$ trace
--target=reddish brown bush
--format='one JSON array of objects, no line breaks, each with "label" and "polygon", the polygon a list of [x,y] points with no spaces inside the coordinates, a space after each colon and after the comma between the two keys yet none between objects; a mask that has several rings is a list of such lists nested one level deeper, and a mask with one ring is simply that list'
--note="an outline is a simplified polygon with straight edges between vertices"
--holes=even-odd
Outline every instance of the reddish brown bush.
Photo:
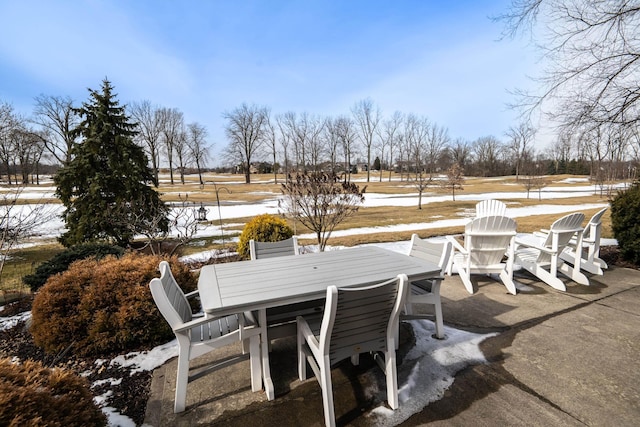
[{"label": "reddish brown bush", "polygon": [[[50,353],[60,352],[70,347],[75,354],[82,356],[93,356],[140,349],[165,342],[174,336],[156,307],[148,287],[150,280],[159,276],[158,267],[161,257],[132,253],[119,258],[107,257],[99,261],[88,259],[74,262],[66,272],[51,277],[36,296],[33,303],[31,332],[35,343]],[[176,279],[186,293],[194,290],[197,284],[195,276],[182,264],[173,258],[168,260]]]},{"label": "reddish brown bush", "polygon": [[7,359],[0,359],[0,425],[5,426],[105,426],[107,421],[105,416],[95,404],[86,380],[68,371],[58,368],[46,368],[40,362],[27,361],[22,364],[13,363]]}]

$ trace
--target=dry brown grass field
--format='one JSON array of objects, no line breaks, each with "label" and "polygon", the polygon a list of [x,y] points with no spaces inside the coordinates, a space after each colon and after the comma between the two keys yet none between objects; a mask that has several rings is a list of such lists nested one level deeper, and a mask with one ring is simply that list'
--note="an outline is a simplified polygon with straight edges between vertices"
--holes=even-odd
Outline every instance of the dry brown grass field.
[{"label": "dry brown grass field", "polygon": [[[274,175],[251,175],[252,184],[245,184],[243,175],[223,175],[210,173],[203,176],[205,183],[201,186],[196,175],[187,175],[183,185],[178,175],[174,175],[174,185],[170,184],[167,173],[162,175],[159,190],[166,202],[177,202],[186,197],[196,205],[203,203],[209,208],[209,219],[212,224],[219,225],[216,209],[216,191],[221,206],[234,205],[257,204],[278,198],[284,175],[278,175],[278,183],[274,183]],[[344,230],[356,228],[428,223],[438,220],[455,219],[472,216],[476,201],[453,200],[450,193],[437,186],[427,188],[424,194],[422,209],[417,209],[417,204],[409,206],[361,207],[357,213],[339,225],[336,230]],[[0,282],[0,289],[25,289],[20,280],[22,276],[31,272],[40,263],[63,249],[56,242],[48,241],[34,247],[14,251],[5,266]],[[407,230],[396,232],[380,232],[333,237],[329,241],[329,245],[351,246],[364,243],[385,242],[408,240],[413,232],[425,237],[459,233],[463,231],[463,226],[422,230]],[[463,185],[463,189],[455,191],[457,196],[472,194],[486,194],[487,198],[496,193],[526,193],[524,186],[513,177],[497,177],[487,178],[467,177]],[[356,174],[351,177],[361,187],[366,186],[366,192],[388,195],[417,195],[417,187],[404,176],[402,181],[398,174],[393,174],[390,182],[388,172],[384,172],[382,182],[377,172],[372,172],[370,182],[366,183],[366,174]],[[609,194],[582,193],[579,197],[538,200],[538,192],[531,192],[530,199],[493,196],[505,202],[511,208],[540,205],[563,205],[604,204],[609,202]],[[519,232],[531,232],[548,226],[563,214],[540,214],[516,218]],[[591,184],[582,177],[562,175],[549,177],[547,190],[558,188],[584,187]],[[244,225],[251,217],[223,219],[225,247],[233,247],[232,239],[240,234]],[[182,248],[181,254],[186,255],[205,250],[221,248],[219,235],[205,238],[197,238],[195,242]],[[612,237],[609,211],[604,218],[603,237],[608,238]],[[309,233],[302,224],[289,221],[299,235]],[[444,201],[426,203],[429,196],[445,196]],[[580,209],[588,220],[598,209],[585,210]],[[315,244],[314,239],[302,239],[301,244]],[[57,199],[45,199],[46,202],[57,203]],[[37,200],[21,200],[21,203],[32,202]]]},{"label": "dry brown grass field", "polygon": [[[166,201],[177,201],[184,192],[190,191],[189,200],[210,205],[216,202],[214,182],[218,190],[220,204],[257,203],[278,197],[284,176],[278,175],[278,185],[274,181],[274,175],[252,175],[252,184],[245,184],[243,175],[208,175],[204,177],[205,185],[199,185],[196,177],[188,177],[196,181],[170,186],[164,179],[160,188]],[[431,222],[436,220],[453,219],[469,216],[477,201],[453,200],[447,197],[448,201],[425,203],[430,196],[452,196],[445,190],[436,186],[425,190],[422,209],[411,206],[361,207],[357,214],[341,223],[335,230]],[[356,235],[330,238],[330,244],[349,246],[365,243],[408,240],[414,231],[422,237],[460,233],[464,227],[456,227]],[[456,195],[506,193],[513,192],[526,193],[525,187],[513,177],[494,177],[490,178],[466,178],[463,189],[456,191]],[[366,174],[357,174],[351,177],[358,185],[367,187],[365,192],[391,195],[416,194],[418,188],[409,180],[400,181],[399,175],[394,174],[390,183],[386,171],[381,182],[374,171],[370,182],[366,182]],[[541,205],[579,205],[597,203],[608,203],[610,196],[585,193],[579,197],[538,200],[538,192],[532,191],[529,199],[498,197],[512,208]],[[519,232],[531,232],[547,226],[562,215],[536,215],[516,218]],[[547,189],[589,186],[589,182],[566,182],[572,178],[585,178],[566,175],[548,177],[549,184]],[[243,226],[251,217],[223,220],[226,233],[239,235]],[[612,237],[609,212],[604,218],[603,237]],[[294,226],[297,234],[310,233],[301,223]],[[582,210],[587,221],[598,209]],[[314,244],[314,240],[302,240],[302,244]],[[196,248],[186,248],[186,252],[193,252]]]}]

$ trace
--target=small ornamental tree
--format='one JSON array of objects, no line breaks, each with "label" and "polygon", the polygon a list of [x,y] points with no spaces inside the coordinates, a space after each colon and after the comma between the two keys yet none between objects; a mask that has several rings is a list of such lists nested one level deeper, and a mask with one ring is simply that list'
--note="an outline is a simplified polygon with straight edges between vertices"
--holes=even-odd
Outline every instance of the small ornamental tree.
[{"label": "small ornamental tree", "polygon": [[294,176],[288,175],[287,182],[283,184],[281,189],[284,196],[279,202],[279,207],[304,225],[316,234],[320,251],[323,251],[332,232],[343,220],[357,212],[360,204],[364,202],[364,194],[367,186],[361,189],[354,183],[341,181],[335,174],[331,174],[316,172],[306,172]]},{"label": "small ornamental tree", "polygon": [[[104,79],[101,92],[90,89],[90,100],[76,111],[83,120],[73,132],[81,139],[72,149],[72,158],[53,176],[57,188],[56,193],[66,208],[63,214],[67,230],[59,239],[66,246],[93,241],[104,241],[126,247],[137,233],[128,226],[133,218],[166,215],[167,209],[157,193],[149,184],[155,184],[155,178],[144,150],[133,142],[136,126],[125,113],[125,108],[119,105],[110,82]],[[162,221],[156,226],[165,232],[168,227],[167,221]]]},{"label": "small ornamental tree", "polygon": [[458,163],[454,163],[446,172],[446,179],[441,182],[441,186],[446,189],[451,191],[452,196],[452,200],[455,201],[455,190],[463,190],[463,186],[464,180],[463,170]]}]

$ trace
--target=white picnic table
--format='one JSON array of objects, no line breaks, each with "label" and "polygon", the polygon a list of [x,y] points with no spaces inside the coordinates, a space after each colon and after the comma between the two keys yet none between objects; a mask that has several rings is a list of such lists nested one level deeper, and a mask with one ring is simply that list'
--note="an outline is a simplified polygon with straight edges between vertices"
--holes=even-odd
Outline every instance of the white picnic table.
[{"label": "white picnic table", "polygon": [[[266,309],[279,306],[325,298],[327,286],[334,285],[340,287],[363,286],[391,279],[402,273],[406,274],[411,282],[440,274],[440,268],[435,264],[396,252],[373,246],[366,246],[341,250],[254,260],[215,264],[202,267],[198,284],[198,288],[203,311],[208,315],[225,315],[249,311],[259,311],[259,324],[266,325]],[[267,328],[263,327],[265,331],[261,339],[262,371],[264,387],[269,400],[274,399],[274,388],[270,373]]]}]

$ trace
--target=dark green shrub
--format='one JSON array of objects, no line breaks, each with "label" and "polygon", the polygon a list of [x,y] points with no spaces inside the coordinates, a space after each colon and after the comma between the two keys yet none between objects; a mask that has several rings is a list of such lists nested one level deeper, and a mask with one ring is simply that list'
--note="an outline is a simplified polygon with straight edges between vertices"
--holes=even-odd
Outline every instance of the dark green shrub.
[{"label": "dark green shrub", "polygon": [[32,292],[38,291],[44,284],[50,276],[66,271],[70,264],[75,261],[91,257],[96,259],[100,259],[107,255],[113,255],[119,257],[124,254],[124,249],[120,247],[103,243],[88,243],[74,246],[61,252],[37,267],[34,273],[23,277],[23,282],[30,287]]},{"label": "dark green shrub", "polygon": [[617,240],[621,256],[626,260],[640,266],[640,181],[635,181],[631,187],[624,191],[619,191],[617,195],[611,200],[611,219],[614,236]]},{"label": "dark green shrub", "polygon": [[86,379],[82,378],[67,370],[59,368],[46,368],[40,362],[27,361],[22,364],[13,363],[8,359],[0,359],[0,426],[49,426],[53,427],[82,426],[105,426],[107,422],[106,417],[95,404]]},{"label": "dark green shrub", "polygon": [[284,219],[270,214],[264,214],[255,217],[246,224],[239,238],[238,249],[238,254],[245,259],[250,257],[249,240],[254,240],[264,242],[274,242],[284,240],[293,236],[293,230],[288,225]]},{"label": "dark green shrub", "polygon": [[[159,276],[158,266],[163,257],[129,253],[120,258],[109,256],[99,260],[89,258],[75,262],[65,272],[51,277],[35,297],[33,302],[31,331],[35,343],[49,353],[56,353],[70,347],[75,354],[82,356],[100,356],[151,347],[169,341],[174,335],[157,309],[148,286],[151,279]],[[173,258],[169,259],[173,274],[185,293],[196,289],[197,280],[185,265]]]}]

